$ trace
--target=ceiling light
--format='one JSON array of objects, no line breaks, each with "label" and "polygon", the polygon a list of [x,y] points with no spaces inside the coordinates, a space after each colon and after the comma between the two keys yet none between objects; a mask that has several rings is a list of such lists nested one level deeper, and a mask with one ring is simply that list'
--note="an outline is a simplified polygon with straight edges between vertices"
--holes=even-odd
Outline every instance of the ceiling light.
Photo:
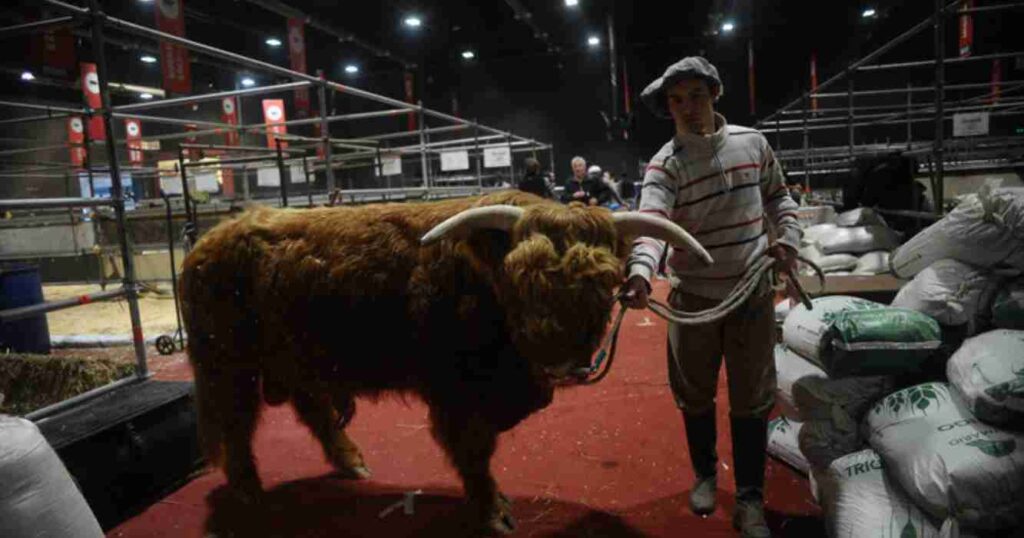
[{"label": "ceiling light", "polygon": [[31,81],[35,80],[36,77],[29,71],[25,71],[20,76],[21,80],[26,81]]},{"label": "ceiling light", "polygon": [[351,64],[348,65],[346,65],[345,69],[344,69],[346,73],[353,74],[360,72],[358,66]]},{"label": "ceiling light", "polygon": [[150,64],[155,63],[158,61],[156,57],[151,55],[144,55],[140,57],[140,61],[144,63]]},{"label": "ceiling light", "polygon": [[874,17],[876,14],[876,10],[872,8],[868,8],[863,11],[862,16],[863,18],[867,18]]},{"label": "ceiling light", "polygon": [[278,47],[282,45],[282,41],[279,39],[274,37],[270,37],[265,40],[265,43],[269,46],[274,47]]},{"label": "ceiling light", "polygon": [[722,32],[727,33],[733,31],[735,27],[733,23],[731,22],[726,22],[722,24],[721,28]]},{"label": "ceiling light", "polygon": [[598,37],[594,36],[590,36],[588,39],[588,45],[592,46],[596,46],[600,44],[600,40]]},{"label": "ceiling light", "polygon": [[149,93],[141,93],[138,98],[145,100],[149,100],[153,98],[153,94]]},{"label": "ceiling light", "polygon": [[565,0],[565,5],[568,7],[576,7],[578,4],[578,0]]},{"label": "ceiling light", "polygon": [[241,85],[247,87],[251,87],[255,85],[256,84],[254,80],[250,77],[246,77],[241,80]]},{"label": "ceiling light", "polygon": [[404,25],[414,28],[422,26],[422,21],[419,17],[415,16],[408,16],[404,21]]},{"label": "ceiling light", "polygon": [[475,57],[475,53],[471,50],[467,50],[462,52],[462,57],[467,60],[473,59]]}]

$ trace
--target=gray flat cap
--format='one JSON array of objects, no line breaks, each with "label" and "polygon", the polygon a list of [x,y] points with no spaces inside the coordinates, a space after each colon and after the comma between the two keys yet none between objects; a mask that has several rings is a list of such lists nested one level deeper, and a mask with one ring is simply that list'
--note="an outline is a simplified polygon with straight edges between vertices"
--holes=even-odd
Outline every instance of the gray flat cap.
[{"label": "gray flat cap", "polygon": [[657,116],[664,118],[671,117],[668,111],[665,90],[680,80],[698,78],[706,80],[710,87],[718,87],[720,95],[725,91],[716,68],[705,58],[697,56],[691,56],[684,58],[668,67],[663,75],[648,85],[641,94],[641,99],[648,108]]}]

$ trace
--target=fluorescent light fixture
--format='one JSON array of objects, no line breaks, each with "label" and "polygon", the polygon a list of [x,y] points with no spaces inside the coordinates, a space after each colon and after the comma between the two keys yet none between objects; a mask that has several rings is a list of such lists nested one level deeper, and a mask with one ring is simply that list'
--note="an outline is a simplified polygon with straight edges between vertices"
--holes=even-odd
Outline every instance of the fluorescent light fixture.
[{"label": "fluorescent light fixture", "polygon": [[353,64],[348,64],[350,65],[346,65],[345,69],[344,69],[346,73],[353,74],[354,74],[359,72],[359,67]]},{"label": "fluorescent light fixture", "polygon": [[868,8],[863,11],[862,16],[863,18],[867,18],[874,17],[876,14],[876,10],[872,8]]},{"label": "fluorescent light fixture", "polygon": [[728,33],[734,30],[735,26],[734,23],[730,22],[726,22],[722,24],[721,29],[723,33]]},{"label": "fluorescent light fixture", "polygon": [[404,21],[404,25],[415,28],[422,26],[422,20],[417,16],[408,16]]},{"label": "fluorescent light fixture", "polygon": [[475,58],[475,54],[472,50],[467,50],[462,52],[462,57],[467,60],[469,60]]},{"label": "fluorescent light fixture", "polygon": [[600,44],[600,39],[596,36],[590,36],[588,39],[588,45],[592,46],[596,46]]},{"label": "fluorescent light fixture", "polygon": [[20,75],[21,80],[26,81],[31,81],[35,80],[35,78],[34,74],[29,71],[25,71]]},{"label": "fluorescent light fixture", "polygon": [[265,43],[269,46],[274,47],[278,47],[282,45],[282,41],[279,39],[274,37],[270,37],[265,40]]},{"label": "fluorescent light fixture", "polygon": [[565,0],[565,3],[566,7],[574,7],[578,6],[578,0]]},{"label": "fluorescent light fixture", "polygon": [[151,55],[144,55],[139,58],[143,63],[152,64],[157,62],[158,61],[156,57]]},{"label": "fluorescent light fixture", "polygon": [[141,93],[138,98],[145,100],[149,100],[153,98],[153,94],[149,93]]},{"label": "fluorescent light fixture", "polygon": [[251,87],[255,85],[256,83],[253,79],[249,77],[245,77],[240,81],[242,86],[247,87]]}]

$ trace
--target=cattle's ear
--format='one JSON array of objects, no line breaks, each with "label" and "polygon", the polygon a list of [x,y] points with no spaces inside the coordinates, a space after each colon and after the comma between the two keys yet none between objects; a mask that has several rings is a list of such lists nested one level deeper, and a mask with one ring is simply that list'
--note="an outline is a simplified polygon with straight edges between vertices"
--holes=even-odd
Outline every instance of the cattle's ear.
[{"label": "cattle's ear", "polygon": [[477,271],[492,272],[501,268],[504,259],[511,248],[512,240],[510,234],[505,231],[490,229],[477,229],[470,233],[465,242],[465,252],[469,256],[474,267]]}]

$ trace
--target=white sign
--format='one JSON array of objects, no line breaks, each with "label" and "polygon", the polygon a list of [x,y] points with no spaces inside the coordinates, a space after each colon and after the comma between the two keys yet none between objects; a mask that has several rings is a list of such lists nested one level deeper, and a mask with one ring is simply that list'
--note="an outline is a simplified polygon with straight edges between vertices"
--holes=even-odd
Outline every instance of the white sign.
[{"label": "white sign", "polygon": [[381,158],[379,162],[381,170],[379,172],[380,174],[385,176],[398,175],[402,175],[401,156],[399,155],[386,155]]},{"label": "white sign", "polygon": [[306,183],[306,178],[304,168],[302,164],[294,164],[289,166],[290,183],[298,183],[302,184]]},{"label": "white sign", "polygon": [[458,150],[456,151],[446,151],[440,153],[441,169],[443,171],[455,171],[468,170],[470,166],[469,163],[469,155],[467,150]]},{"label": "white sign", "polygon": [[218,180],[218,172],[215,170],[197,172],[194,176],[194,182],[196,190],[202,192],[214,193],[218,192],[220,188]]},{"label": "white sign", "polygon": [[959,137],[985,135],[989,134],[989,112],[976,112],[974,113],[958,113],[953,115],[953,137]]},{"label": "white sign", "polygon": [[492,147],[484,148],[483,152],[484,158],[484,167],[487,168],[510,167],[511,163],[511,154],[509,146],[500,146],[498,147]]},{"label": "white sign", "polygon": [[280,174],[278,168],[275,166],[268,166],[264,167],[260,167],[257,171],[257,185],[261,187],[276,187],[280,186]]},{"label": "white sign", "polygon": [[182,184],[180,177],[174,176],[162,176],[160,179],[160,188],[168,195],[178,194],[179,195],[183,194]]}]

